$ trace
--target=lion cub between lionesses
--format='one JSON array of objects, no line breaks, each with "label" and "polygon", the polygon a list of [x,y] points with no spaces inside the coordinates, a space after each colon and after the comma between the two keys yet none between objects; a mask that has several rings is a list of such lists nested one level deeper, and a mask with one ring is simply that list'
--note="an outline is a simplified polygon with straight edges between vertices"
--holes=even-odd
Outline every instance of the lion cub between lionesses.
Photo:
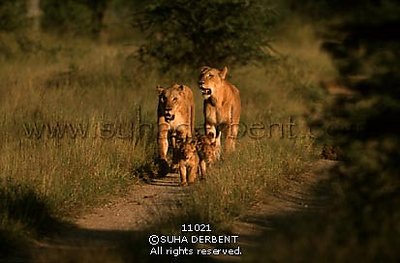
[{"label": "lion cub between lionesses", "polygon": [[169,141],[171,142],[173,150],[173,160],[174,164],[177,164],[177,158],[176,154],[177,148],[176,142],[186,140],[186,138],[191,138],[194,133],[194,103],[192,90],[188,87],[184,85],[175,84],[167,88],[164,88],[160,86],[156,86],[159,94],[159,99],[157,112],[158,124],[158,146],[160,162],[162,166],[161,171],[163,176],[168,173],[169,167],[167,159],[167,155],[169,146]]},{"label": "lion cub between lionesses", "polygon": [[211,134],[213,135],[219,149],[221,145],[221,138],[220,133],[223,132],[226,140],[225,145],[225,149],[228,153],[234,150],[238,133],[241,109],[241,103],[239,90],[232,84],[225,79],[228,71],[227,67],[225,67],[221,70],[209,67],[202,67],[199,79],[199,86],[203,96],[204,102],[204,106],[203,111],[204,115],[205,135]]},{"label": "lion cub between lionesses", "polygon": [[197,175],[199,164],[199,157],[197,151],[196,144],[196,140],[187,139],[186,141],[182,141],[178,143],[179,147],[178,146],[179,173],[181,180],[181,186],[185,186],[189,184],[193,184],[195,182]]},{"label": "lion cub between lionesses", "polygon": [[217,146],[212,134],[208,134],[210,135],[197,135],[197,149],[200,161],[200,164],[201,178],[204,179],[206,178],[207,167],[209,167],[213,164],[218,160],[218,151]]}]

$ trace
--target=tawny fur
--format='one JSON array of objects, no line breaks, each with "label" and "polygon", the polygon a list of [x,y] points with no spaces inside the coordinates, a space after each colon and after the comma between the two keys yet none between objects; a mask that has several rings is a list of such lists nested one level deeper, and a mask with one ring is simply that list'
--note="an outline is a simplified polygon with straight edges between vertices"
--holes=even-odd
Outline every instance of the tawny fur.
[{"label": "tawny fur", "polygon": [[179,143],[178,157],[179,161],[179,173],[181,180],[181,185],[184,186],[194,183],[197,176],[199,163],[199,157],[197,153],[196,144],[196,140],[187,140]]},{"label": "tawny fur", "polygon": [[241,107],[240,94],[238,89],[232,84],[226,80],[226,75],[228,70],[225,66],[223,70],[207,67],[203,67],[199,79],[199,85],[203,95],[204,103],[203,114],[204,112],[204,117],[205,135],[212,134],[216,141],[219,150],[221,145],[220,138],[221,140],[220,132],[222,132],[226,140],[225,145],[225,149],[228,153],[234,150],[238,133],[240,119]]},{"label": "tawny fur", "polygon": [[199,157],[200,165],[201,178],[205,180],[207,173],[207,168],[209,167],[217,161],[218,157],[218,150],[216,144],[216,142],[212,136],[213,135],[197,135],[197,149]]},{"label": "tawny fur", "polygon": [[[160,159],[167,163],[167,154],[169,146],[169,139],[171,141],[174,155],[176,155],[177,148],[176,143],[177,140],[185,140],[192,137],[194,129],[194,103],[192,90],[188,87],[184,85],[175,84],[167,88],[156,86],[159,94],[159,100],[157,112],[158,124],[158,146]],[[173,155],[173,160],[176,164],[177,157]]]}]

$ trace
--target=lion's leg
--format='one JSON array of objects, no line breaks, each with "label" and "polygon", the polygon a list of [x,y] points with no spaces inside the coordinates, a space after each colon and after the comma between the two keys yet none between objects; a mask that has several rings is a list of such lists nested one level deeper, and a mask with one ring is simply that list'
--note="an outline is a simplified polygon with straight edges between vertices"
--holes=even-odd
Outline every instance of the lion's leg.
[{"label": "lion's leg", "polygon": [[239,125],[237,124],[231,124],[228,126],[226,139],[225,143],[225,147],[227,152],[231,152],[235,150],[235,146],[238,133]]},{"label": "lion's leg", "polygon": [[221,139],[222,135],[221,137],[222,132],[219,130],[217,130],[217,135],[215,139],[215,155],[217,160],[219,160],[221,156]]},{"label": "lion's leg", "polygon": [[175,173],[179,168],[179,148],[182,143],[187,140],[186,139],[187,133],[185,129],[181,129],[180,125],[173,133],[171,137],[171,142],[173,151],[172,152],[172,168],[174,171]]},{"label": "lion's leg", "polygon": [[169,128],[167,124],[160,124],[158,127],[159,131],[158,132],[158,137],[159,155],[160,159],[167,159],[168,145],[168,128]]},{"label": "lion's leg", "polygon": [[171,168],[175,173],[178,168],[179,157],[178,151],[177,138],[177,134],[175,131],[171,136],[172,155],[172,166]]},{"label": "lion's leg", "polygon": [[235,146],[239,129],[240,113],[241,108],[240,107],[240,99],[239,102],[239,106],[237,107],[231,107],[230,110],[230,121],[227,128],[226,146],[226,150],[227,152],[231,152],[235,150]]},{"label": "lion's leg", "polygon": [[187,169],[185,165],[185,164],[180,163],[179,166],[179,172],[181,180],[181,186],[186,186],[187,184]]},{"label": "lion's leg", "polygon": [[169,167],[167,159],[168,145],[168,128],[169,128],[167,124],[162,124],[158,126],[159,131],[158,132],[158,138],[159,158],[159,172],[161,176],[165,176],[168,173]]},{"label": "lion's leg", "polygon": [[188,182],[189,184],[193,184],[195,181],[197,174],[197,166],[195,165],[196,166],[189,167],[188,170],[188,174],[189,174],[188,178]]},{"label": "lion's leg", "polygon": [[206,162],[205,160],[201,160],[200,163],[201,179],[206,179]]},{"label": "lion's leg", "polygon": [[216,153],[217,159],[219,159],[221,154],[221,131],[214,125],[210,124],[206,124],[205,127],[205,134],[207,135],[212,134],[213,138],[213,142],[217,143],[216,144]]},{"label": "lion's leg", "polygon": [[171,139],[171,144],[173,148],[176,148],[176,134],[174,134],[176,133],[172,134]]}]

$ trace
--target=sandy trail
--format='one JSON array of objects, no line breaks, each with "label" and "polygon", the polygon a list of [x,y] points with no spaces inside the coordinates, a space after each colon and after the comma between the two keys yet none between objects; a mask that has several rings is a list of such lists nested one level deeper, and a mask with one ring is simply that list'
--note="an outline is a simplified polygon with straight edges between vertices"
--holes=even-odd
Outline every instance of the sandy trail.
[{"label": "sandy trail", "polygon": [[136,185],[129,189],[127,193],[110,201],[106,204],[100,207],[95,208],[89,213],[78,218],[75,222],[78,227],[87,229],[108,230],[142,230],[144,226],[149,225],[154,222],[154,219],[158,218],[164,213],[169,213],[172,208],[179,204],[179,200],[184,196],[186,191],[179,186],[179,176],[176,174],[169,174],[165,177],[160,179],[153,179],[151,183],[143,183]]},{"label": "sandy trail", "polygon": [[135,256],[133,251],[124,251],[125,249],[146,247],[148,243],[145,230],[159,219],[174,213],[175,209],[179,208],[181,202],[188,190],[180,186],[180,180],[178,174],[168,174],[165,178],[154,179],[149,183],[142,182],[129,188],[125,194],[112,198],[102,205],[91,209],[86,213],[78,216],[73,220],[73,224],[62,228],[58,233],[39,241],[35,241],[29,261],[38,262],[130,262]]}]

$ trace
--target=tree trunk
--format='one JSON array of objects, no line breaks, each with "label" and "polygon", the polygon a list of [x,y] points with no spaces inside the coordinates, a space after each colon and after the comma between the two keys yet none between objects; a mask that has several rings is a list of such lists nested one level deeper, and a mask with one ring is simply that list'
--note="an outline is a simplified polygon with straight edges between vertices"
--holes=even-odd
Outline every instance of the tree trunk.
[{"label": "tree trunk", "polygon": [[27,16],[31,22],[31,30],[34,32],[39,32],[40,30],[40,18],[42,14],[40,7],[40,0],[27,0]]}]

